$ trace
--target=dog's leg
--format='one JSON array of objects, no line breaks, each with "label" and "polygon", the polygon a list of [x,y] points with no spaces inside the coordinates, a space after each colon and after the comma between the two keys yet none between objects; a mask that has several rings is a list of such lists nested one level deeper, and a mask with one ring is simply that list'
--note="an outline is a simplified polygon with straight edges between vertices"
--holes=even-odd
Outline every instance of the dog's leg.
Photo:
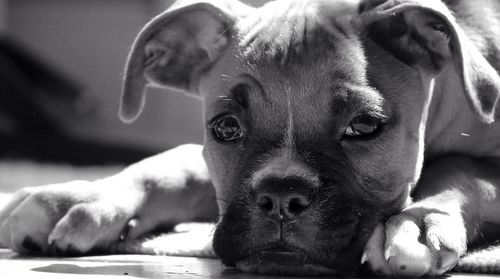
[{"label": "dog's leg", "polygon": [[[500,224],[500,171],[500,161],[478,160],[460,156],[450,156],[433,162],[425,168],[417,188],[413,194],[415,202],[409,206],[401,213],[390,218],[386,223],[385,235],[373,236],[367,245],[365,258],[370,264],[372,269],[386,275],[406,276],[439,275],[453,268],[459,259],[467,251],[467,245],[476,241],[482,237],[480,233],[486,227],[492,224]],[[373,255],[384,255],[385,260],[375,259]]]},{"label": "dog's leg", "polygon": [[202,147],[198,145],[184,145],[144,160],[127,168],[118,174],[104,179],[92,182],[79,181],[47,186],[26,188],[16,193],[10,202],[0,212],[0,243],[21,253],[61,254],[74,253],[79,254],[98,249],[108,251],[112,245],[124,238],[133,239],[159,227],[216,216],[217,212],[215,196],[201,152]]},{"label": "dog's leg", "polygon": [[200,221],[214,221],[218,213],[218,209],[215,197],[215,191],[211,183],[206,165],[202,155],[202,145],[183,145],[167,152],[145,160],[135,166],[130,167],[128,176],[134,177],[146,194],[140,208],[128,223],[126,230],[127,239],[132,240],[160,227],[169,227],[183,222]]}]

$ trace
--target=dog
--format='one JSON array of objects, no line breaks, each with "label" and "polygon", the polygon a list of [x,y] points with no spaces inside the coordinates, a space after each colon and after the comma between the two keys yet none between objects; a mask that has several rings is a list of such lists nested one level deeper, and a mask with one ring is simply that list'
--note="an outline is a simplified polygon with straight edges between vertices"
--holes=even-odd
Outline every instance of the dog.
[{"label": "dog", "polygon": [[202,99],[206,134],[203,145],[184,145],[132,165],[117,175],[93,182],[79,181],[19,190],[0,214],[0,242],[20,253],[55,254],[80,254],[95,251],[148,251],[141,237],[160,227],[209,218],[218,218],[213,237],[213,250],[201,243],[199,248],[208,254],[215,253],[225,265],[247,272],[288,275],[337,275],[356,274],[366,269],[377,274],[389,276],[437,276],[455,268],[468,266],[461,258],[478,245],[487,245],[498,239],[500,220],[500,132],[498,101],[500,93],[500,3],[484,0],[276,0],[256,9],[232,0],[195,1],[177,1],[171,8],[150,21],[139,33],[130,52],[125,72],[120,115],[126,123],[137,118],[145,103],[145,86],[150,85],[171,88]]}]

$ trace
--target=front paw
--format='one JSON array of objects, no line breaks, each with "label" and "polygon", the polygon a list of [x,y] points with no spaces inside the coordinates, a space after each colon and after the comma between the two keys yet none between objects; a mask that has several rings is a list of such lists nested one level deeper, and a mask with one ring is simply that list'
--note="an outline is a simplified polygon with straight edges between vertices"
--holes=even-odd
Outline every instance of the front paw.
[{"label": "front paw", "polygon": [[454,214],[426,207],[412,207],[393,217],[386,222],[384,231],[382,224],[375,230],[365,248],[363,259],[368,265],[371,270],[380,275],[389,276],[406,276],[410,277],[431,276],[439,276],[453,268],[459,259],[466,251],[466,231],[463,220],[460,214]]},{"label": "front paw", "polygon": [[[122,209],[96,185],[97,182],[74,181],[67,183],[40,187],[26,188],[16,193],[9,203],[0,212],[0,243],[22,254],[66,255],[71,254],[82,254],[95,249],[105,248],[110,244],[118,239],[123,226],[130,217],[130,213]],[[115,200],[120,198],[115,196]]]}]

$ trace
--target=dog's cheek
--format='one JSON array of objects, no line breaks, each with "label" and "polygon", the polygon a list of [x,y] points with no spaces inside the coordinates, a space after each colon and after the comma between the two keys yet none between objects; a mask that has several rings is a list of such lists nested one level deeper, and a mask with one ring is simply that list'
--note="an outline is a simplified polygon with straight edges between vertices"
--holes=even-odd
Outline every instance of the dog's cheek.
[{"label": "dog's cheek", "polygon": [[229,205],[237,196],[237,192],[244,178],[245,172],[245,162],[238,151],[238,149],[230,146],[225,146],[206,138],[210,136],[206,134],[204,144],[203,155],[213,184],[216,191],[216,196],[220,214],[222,215],[226,212]]},{"label": "dog's cheek", "polygon": [[310,229],[310,235],[314,234],[311,251],[316,251],[318,258],[323,259],[325,264],[339,270],[354,270],[359,267],[360,259],[360,255],[370,235],[377,223],[383,219],[383,215],[378,207],[359,200],[355,197],[350,198],[338,195],[338,199],[325,201],[320,204],[316,214],[320,218],[315,222],[316,227],[314,231]]},{"label": "dog's cheek", "polygon": [[385,166],[378,169],[378,175],[373,175],[359,170],[355,175],[358,181],[353,185],[351,185],[352,191],[352,196],[354,197],[357,210],[367,216],[372,216],[377,219],[377,213],[381,216],[390,216],[398,212],[404,208],[408,201],[409,197],[409,190],[411,186],[411,179],[408,173],[404,173],[398,169],[391,169],[392,165],[386,168]]},{"label": "dog's cheek", "polygon": [[411,178],[406,170],[407,165],[403,163],[395,163],[394,156],[390,153],[381,152],[376,154],[365,154],[365,156],[351,156],[352,171],[356,179],[352,186],[354,196],[358,197],[367,202],[375,205],[382,206],[386,203],[391,202],[399,198],[404,189],[407,188]]},{"label": "dog's cheek", "polygon": [[364,197],[366,201],[378,208],[384,208],[389,212],[396,212],[402,209],[408,201],[410,191],[418,179],[420,172],[422,151],[418,133],[413,131],[418,131],[418,120],[413,120],[404,116],[398,116],[396,123],[387,128],[386,132],[376,142],[368,144],[364,149],[356,147],[356,150],[349,152],[349,157],[354,175],[358,179],[354,188],[357,196]]},{"label": "dog's cheek", "polygon": [[223,263],[229,266],[234,266],[239,261],[249,256],[248,254],[250,249],[251,242],[248,238],[251,220],[250,212],[247,206],[245,199],[241,198],[241,199],[236,200],[227,207],[227,209],[217,225],[214,235],[213,242],[214,253],[221,259]]},{"label": "dog's cheek", "polygon": [[214,251],[224,264],[230,266],[234,266],[238,261],[248,257],[249,245],[248,235],[251,221],[249,205],[250,200],[249,191],[244,182],[251,168],[250,164],[251,160],[245,155],[237,145],[226,145],[216,142],[210,138],[210,135],[206,135],[204,144],[203,155],[208,167],[211,178],[216,191],[216,197],[219,208],[219,221],[216,227],[213,240],[213,245]]}]

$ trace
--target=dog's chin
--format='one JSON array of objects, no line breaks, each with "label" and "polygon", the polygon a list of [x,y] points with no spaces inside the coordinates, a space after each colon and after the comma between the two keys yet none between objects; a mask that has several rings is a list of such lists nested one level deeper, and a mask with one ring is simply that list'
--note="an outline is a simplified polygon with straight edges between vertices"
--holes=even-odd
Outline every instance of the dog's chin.
[{"label": "dog's chin", "polygon": [[307,256],[298,252],[284,251],[261,251],[247,258],[236,263],[236,268],[245,272],[265,274],[276,275],[305,276],[315,276],[336,275],[340,275],[341,273],[335,270],[316,263]]}]

